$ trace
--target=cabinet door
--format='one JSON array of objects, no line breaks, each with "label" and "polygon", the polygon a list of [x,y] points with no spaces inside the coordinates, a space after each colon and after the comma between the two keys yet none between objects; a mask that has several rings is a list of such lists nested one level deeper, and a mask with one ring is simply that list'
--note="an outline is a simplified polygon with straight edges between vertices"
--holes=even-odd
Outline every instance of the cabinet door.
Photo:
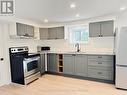
[{"label": "cabinet door", "polygon": [[107,37],[105,36],[113,36],[114,35],[113,32],[114,27],[112,26],[114,26],[114,22],[112,21],[103,21],[105,22],[101,22],[101,36]]},{"label": "cabinet door", "polygon": [[47,39],[48,39],[48,28],[41,28],[39,29],[40,35],[40,39],[44,40]]},{"label": "cabinet door", "polygon": [[53,72],[57,72],[57,59],[55,58],[57,58],[56,54],[48,54],[47,58],[48,56],[48,61],[47,59],[48,63],[48,71]]},{"label": "cabinet door", "polygon": [[63,73],[66,74],[74,75],[74,62],[75,64],[74,60],[74,56],[70,54],[66,54],[68,55],[64,55],[63,58]]},{"label": "cabinet door", "polygon": [[64,27],[58,27],[57,30],[57,39],[64,39]]},{"label": "cabinet door", "polygon": [[16,28],[18,37],[19,36],[24,36],[26,32],[26,25],[25,24],[17,23],[16,24]]},{"label": "cabinet door", "polygon": [[34,27],[29,25],[26,25],[26,31],[25,35],[29,37],[34,37]]},{"label": "cabinet door", "polygon": [[85,55],[76,55],[75,58],[75,75],[83,76],[87,77],[87,56]]},{"label": "cabinet door", "polygon": [[100,35],[100,31],[101,31],[100,27],[100,23],[98,22],[94,23],[90,23],[89,26],[89,36],[92,37],[99,37]]},{"label": "cabinet door", "polygon": [[40,69],[42,75],[45,71],[45,54],[41,54],[41,58]]},{"label": "cabinet door", "polygon": [[48,29],[49,33],[49,39],[57,39],[57,28],[50,28]]}]

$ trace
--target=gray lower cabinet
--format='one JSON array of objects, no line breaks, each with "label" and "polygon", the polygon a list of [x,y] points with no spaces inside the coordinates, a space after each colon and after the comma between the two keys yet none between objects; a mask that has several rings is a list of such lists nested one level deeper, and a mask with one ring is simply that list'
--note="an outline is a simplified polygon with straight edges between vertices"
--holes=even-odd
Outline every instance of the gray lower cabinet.
[{"label": "gray lower cabinet", "polygon": [[66,54],[65,56],[64,54],[63,61],[63,72],[64,74],[68,74],[82,76],[87,76],[87,56],[85,55],[75,54],[77,55],[73,54]]},{"label": "gray lower cabinet", "polygon": [[74,75],[74,66],[75,64],[74,65],[75,61],[74,58],[75,60],[75,56],[71,54],[64,54],[63,59],[63,73],[66,74]]},{"label": "gray lower cabinet", "polygon": [[47,57],[48,69],[49,72],[58,72],[57,67],[57,55],[55,54],[48,54]]},{"label": "gray lower cabinet", "polygon": [[89,36],[92,37],[103,37],[114,36],[113,29],[114,31],[114,21],[112,20],[108,21],[106,21],[98,22],[90,23],[89,26]]},{"label": "gray lower cabinet", "polygon": [[100,56],[101,55],[89,55],[88,58],[88,77],[100,79],[109,80],[113,81],[114,75],[114,65],[113,56],[107,55],[108,56],[104,55]]},{"label": "gray lower cabinet", "polygon": [[40,65],[40,69],[42,75],[45,71],[45,54],[41,54],[40,56],[41,58]]},{"label": "gray lower cabinet", "polygon": [[87,56],[85,55],[79,55],[79,54],[75,56],[75,75],[87,77]]},{"label": "gray lower cabinet", "polygon": [[[63,54],[63,74],[65,74],[79,76],[91,78],[100,79],[111,81],[114,81],[114,55],[93,55],[77,54]],[[57,62],[58,64],[57,55],[58,54],[48,54],[48,71],[53,72],[58,72],[57,68],[58,68]]]},{"label": "gray lower cabinet", "polygon": [[113,81],[113,72],[112,74],[113,70],[112,72],[113,68],[97,67],[88,66],[88,77],[99,79],[109,80]]}]

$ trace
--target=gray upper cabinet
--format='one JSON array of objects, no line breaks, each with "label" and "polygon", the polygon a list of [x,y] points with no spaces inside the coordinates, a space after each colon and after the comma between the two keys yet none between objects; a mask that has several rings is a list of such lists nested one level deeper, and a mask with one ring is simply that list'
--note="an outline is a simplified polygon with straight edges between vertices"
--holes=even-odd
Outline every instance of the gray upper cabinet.
[{"label": "gray upper cabinet", "polygon": [[101,28],[100,27],[100,23],[96,22],[98,23],[90,23],[89,26],[89,36],[92,37],[99,37],[100,35]]},{"label": "gray upper cabinet", "polygon": [[48,31],[49,35],[49,39],[57,39],[57,28],[49,28]]},{"label": "gray upper cabinet", "polygon": [[58,72],[57,67],[57,55],[55,54],[48,54],[47,58],[48,56],[47,60],[48,66],[48,71],[51,72]]},{"label": "gray upper cabinet", "polygon": [[64,27],[55,27],[51,28],[40,28],[39,30],[40,34],[40,38],[41,40],[45,40],[50,39],[48,40],[57,39],[64,39]]},{"label": "gray upper cabinet", "polygon": [[24,36],[26,33],[26,25],[25,24],[17,23],[16,24],[16,28],[18,37],[19,36]]},{"label": "gray upper cabinet", "polygon": [[49,28],[48,31],[49,35],[49,39],[64,39],[64,27],[55,27],[53,28]]},{"label": "gray upper cabinet", "polygon": [[79,55],[79,54],[75,56],[75,75],[83,76],[87,77],[87,56],[85,55]]},{"label": "gray upper cabinet", "polygon": [[57,39],[64,39],[64,27],[57,27]]},{"label": "gray upper cabinet", "polygon": [[30,37],[34,37],[34,27],[29,25],[26,25],[26,35],[28,35]]},{"label": "gray upper cabinet", "polygon": [[66,74],[74,75],[74,64],[75,66],[74,62],[75,64],[74,60],[74,56],[71,54],[65,54],[63,57],[63,73]]},{"label": "gray upper cabinet", "polygon": [[23,36],[30,37],[34,37],[34,27],[29,25],[18,23],[16,23],[16,28],[18,37],[19,36]]},{"label": "gray upper cabinet", "polygon": [[40,35],[40,39],[45,40],[49,39],[48,32],[48,28],[41,28],[39,29]]},{"label": "gray upper cabinet", "polygon": [[108,36],[113,36],[114,35],[113,32],[114,25],[113,21],[103,21],[105,22],[101,22],[101,35],[105,37]]},{"label": "gray upper cabinet", "polygon": [[114,21],[112,20],[110,21],[106,21],[100,22],[90,23],[89,26],[89,36],[92,37],[102,37],[113,36],[114,34],[113,33],[114,25]]}]

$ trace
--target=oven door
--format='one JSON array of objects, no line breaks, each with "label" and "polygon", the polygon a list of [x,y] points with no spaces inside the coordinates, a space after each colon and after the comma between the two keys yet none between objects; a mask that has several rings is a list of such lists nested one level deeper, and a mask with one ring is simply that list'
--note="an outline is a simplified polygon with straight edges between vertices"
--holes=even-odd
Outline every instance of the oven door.
[{"label": "oven door", "polygon": [[23,61],[24,73],[24,77],[27,77],[36,73],[39,72],[39,68],[40,58],[38,55],[37,57],[27,58],[26,57]]}]

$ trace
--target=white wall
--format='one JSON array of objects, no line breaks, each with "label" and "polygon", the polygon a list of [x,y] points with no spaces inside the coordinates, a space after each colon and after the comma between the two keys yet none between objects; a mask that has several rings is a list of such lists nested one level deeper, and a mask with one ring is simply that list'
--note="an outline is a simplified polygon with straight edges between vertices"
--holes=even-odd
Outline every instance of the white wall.
[{"label": "white wall", "polygon": [[[91,38],[89,39],[89,43],[87,44],[81,44],[81,51],[86,52],[86,51],[89,52],[99,52],[97,51],[102,52],[113,52],[114,46],[114,38],[112,37],[106,37],[104,38]],[[50,41],[42,41],[42,45],[51,46],[51,51],[56,52],[66,52],[75,51],[76,49],[74,45],[69,43],[67,40],[54,40]]]},{"label": "white wall", "polygon": [[118,17],[117,16],[116,24],[116,28],[117,26],[120,30],[121,27],[123,27],[127,26],[127,10],[125,11],[120,13]]}]

